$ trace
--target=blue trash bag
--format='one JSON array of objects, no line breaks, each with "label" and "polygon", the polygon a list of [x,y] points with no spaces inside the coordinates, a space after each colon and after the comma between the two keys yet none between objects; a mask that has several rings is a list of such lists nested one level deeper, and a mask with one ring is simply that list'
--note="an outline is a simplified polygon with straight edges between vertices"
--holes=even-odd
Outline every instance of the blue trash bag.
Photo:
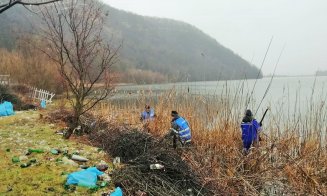
[{"label": "blue trash bag", "polygon": [[114,192],[110,193],[110,196],[123,196],[123,193],[120,187],[116,187],[118,188],[115,188]]},{"label": "blue trash bag", "polygon": [[45,109],[46,107],[46,101],[45,100],[41,100],[40,104],[41,108]]},{"label": "blue trash bag", "polygon": [[100,171],[95,167],[92,167],[90,168],[76,172],[71,173],[68,175],[66,185],[75,185],[90,188],[96,187],[97,179],[98,176],[104,174],[104,173]]},{"label": "blue trash bag", "polygon": [[10,102],[5,101],[5,103],[4,101],[1,105],[0,103],[0,116],[8,116],[16,114],[14,113],[13,104]]}]

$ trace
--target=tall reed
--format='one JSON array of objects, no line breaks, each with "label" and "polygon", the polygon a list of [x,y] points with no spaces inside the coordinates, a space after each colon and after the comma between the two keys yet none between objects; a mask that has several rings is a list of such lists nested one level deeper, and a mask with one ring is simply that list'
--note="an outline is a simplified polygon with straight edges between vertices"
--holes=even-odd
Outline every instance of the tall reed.
[{"label": "tall reed", "polygon": [[[327,141],[326,132],[327,118],[326,95],[317,95],[312,89],[312,94],[305,107],[299,105],[301,97],[297,96],[295,100],[290,100],[285,89],[283,99],[273,105],[275,113],[270,113],[264,124],[262,135],[263,140],[258,147],[252,149],[250,154],[245,157],[242,153],[242,146],[240,124],[244,111],[244,104],[250,97],[243,87],[241,80],[239,86],[234,89],[226,84],[220,94],[208,95],[192,95],[185,90],[171,89],[162,94],[150,91],[140,91],[136,96],[128,94],[121,100],[109,101],[98,106],[96,111],[110,121],[121,124],[125,124],[142,129],[143,125],[139,120],[140,114],[146,103],[154,107],[157,115],[157,119],[149,124],[149,132],[160,138],[164,136],[170,127],[170,110],[176,110],[190,122],[192,133],[193,149],[181,151],[183,157],[202,178],[202,182],[212,188],[217,195],[253,195],[306,194],[327,195],[327,152],[326,147]],[[254,108],[256,100],[251,100],[250,106]],[[305,113],[300,111],[305,108]],[[291,104],[295,108],[290,108]]]}]

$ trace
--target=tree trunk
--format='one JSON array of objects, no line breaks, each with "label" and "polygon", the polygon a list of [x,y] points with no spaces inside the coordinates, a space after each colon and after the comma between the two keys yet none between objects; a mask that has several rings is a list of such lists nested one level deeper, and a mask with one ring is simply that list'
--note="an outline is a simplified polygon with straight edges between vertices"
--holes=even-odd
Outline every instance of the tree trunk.
[{"label": "tree trunk", "polygon": [[82,113],[82,104],[78,101],[77,100],[76,106],[74,108],[74,116],[70,119],[68,123],[69,129],[68,129],[66,134],[64,136],[65,139],[69,139],[71,135],[72,135],[74,131],[80,124],[80,117]]}]

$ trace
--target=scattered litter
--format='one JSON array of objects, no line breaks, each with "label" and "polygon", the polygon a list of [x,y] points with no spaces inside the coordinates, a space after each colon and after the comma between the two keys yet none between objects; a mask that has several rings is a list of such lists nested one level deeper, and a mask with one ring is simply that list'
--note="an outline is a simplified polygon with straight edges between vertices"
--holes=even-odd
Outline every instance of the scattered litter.
[{"label": "scattered litter", "polygon": [[115,157],[113,160],[113,165],[118,165],[122,162],[121,161],[120,157]]},{"label": "scattered litter", "polygon": [[20,161],[19,157],[16,157],[16,156],[12,158],[12,162],[15,163],[21,162]]},{"label": "scattered litter", "polygon": [[92,167],[85,170],[83,170],[71,173],[68,175],[66,185],[76,185],[84,187],[92,188],[97,187],[97,180],[98,176],[102,175],[104,173],[95,167]]},{"label": "scattered litter", "polygon": [[0,104],[0,116],[8,116],[13,115],[15,114],[13,108],[13,104],[10,102],[4,101],[4,102]]},{"label": "scattered litter", "polygon": [[32,163],[36,163],[37,160],[35,158],[33,159],[32,159],[28,162]]},{"label": "scattered litter", "polygon": [[108,186],[108,182],[104,181],[103,180],[100,184],[100,187],[104,187]]},{"label": "scattered litter", "polygon": [[28,163],[24,163],[19,166],[22,168],[26,168],[32,165],[31,164],[29,161]]},{"label": "scattered litter", "polygon": [[67,157],[63,157],[62,160],[65,165],[67,165],[78,166],[78,164],[72,160],[68,159]]},{"label": "scattered litter", "polygon": [[108,174],[104,173],[104,174],[100,176],[100,180],[101,179],[106,182],[110,182],[111,180],[110,176]]},{"label": "scattered litter", "polygon": [[29,154],[30,153],[34,153],[32,152],[37,153],[43,153],[45,152],[41,149],[28,149]]},{"label": "scattered litter", "polygon": [[41,100],[40,105],[42,109],[45,109],[46,107],[46,101],[45,100]]},{"label": "scattered litter", "polygon": [[153,169],[159,170],[164,168],[164,166],[160,164],[151,164],[150,167],[150,169],[155,170]]},{"label": "scattered litter", "polygon": [[85,162],[90,161],[86,158],[78,155],[73,154],[71,158],[71,159],[76,161]]},{"label": "scattered litter", "polygon": [[51,149],[51,151],[50,152],[54,155],[58,155],[59,153],[60,152],[56,149]]},{"label": "scattered litter", "polygon": [[22,161],[28,160],[28,157],[24,155],[23,156],[19,156],[19,160]]},{"label": "scattered litter", "polygon": [[64,135],[65,130],[59,130],[55,132],[55,134],[62,135]]}]

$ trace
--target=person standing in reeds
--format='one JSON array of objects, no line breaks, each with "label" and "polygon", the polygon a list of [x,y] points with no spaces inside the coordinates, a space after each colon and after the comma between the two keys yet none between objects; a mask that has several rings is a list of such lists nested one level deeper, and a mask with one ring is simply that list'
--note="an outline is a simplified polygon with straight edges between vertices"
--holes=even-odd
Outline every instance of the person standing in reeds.
[{"label": "person standing in reeds", "polygon": [[140,120],[143,122],[143,130],[147,132],[150,132],[149,123],[155,119],[156,115],[154,109],[149,106],[151,105],[146,104],[145,107],[145,109],[141,114]]},{"label": "person standing in reeds", "polygon": [[256,145],[258,143],[259,133],[261,130],[261,126],[253,116],[251,110],[246,110],[245,115],[243,118],[241,125],[242,133],[243,148],[243,152],[246,154],[248,154],[249,150],[250,149],[252,145]]},{"label": "person standing in reeds", "polygon": [[183,117],[179,116],[178,112],[176,111],[172,111],[171,114],[172,118],[171,125],[171,130],[170,135],[174,136],[173,137],[173,146],[176,150],[177,146],[177,139],[179,140],[182,146],[189,145],[191,144],[191,131],[190,127],[188,123]]},{"label": "person standing in reeds", "polygon": [[151,106],[147,104],[145,106],[145,110],[141,113],[141,117],[140,120],[144,122],[146,122],[154,119],[156,116],[153,108],[149,107]]}]

